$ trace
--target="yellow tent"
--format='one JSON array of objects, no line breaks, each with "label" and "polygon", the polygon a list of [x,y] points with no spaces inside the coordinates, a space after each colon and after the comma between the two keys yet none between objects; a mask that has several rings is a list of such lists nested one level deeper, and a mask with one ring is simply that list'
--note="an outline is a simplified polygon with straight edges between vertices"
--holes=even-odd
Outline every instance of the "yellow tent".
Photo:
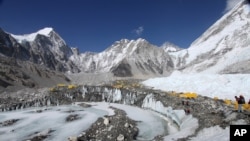
[{"label": "yellow tent", "polygon": [[65,87],[67,85],[63,84],[57,84],[57,87]]},{"label": "yellow tent", "polygon": [[68,85],[68,89],[73,89],[77,87],[76,85]]},{"label": "yellow tent", "polygon": [[195,93],[187,92],[185,93],[180,95],[180,97],[185,98],[197,98],[198,95]]}]

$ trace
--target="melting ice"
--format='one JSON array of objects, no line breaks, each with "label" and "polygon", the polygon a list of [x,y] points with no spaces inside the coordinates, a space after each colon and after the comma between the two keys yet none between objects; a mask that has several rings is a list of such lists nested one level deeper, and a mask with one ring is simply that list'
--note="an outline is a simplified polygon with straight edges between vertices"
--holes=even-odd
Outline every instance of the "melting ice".
[{"label": "melting ice", "polygon": [[[0,123],[8,120],[15,119],[20,119],[12,125],[8,126],[0,126],[0,136],[1,140],[9,140],[13,141],[17,140],[24,140],[32,138],[35,134],[40,133],[46,133],[50,131],[54,131],[48,134],[51,134],[46,140],[52,141],[65,140],[71,136],[77,136],[83,131],[89,128],[99,117],[103,117],[105,115],[113,115],[114,111],[108,106],[112,106],[124,110],[131,119],[141,122],[138,123],[139,135],[138,139],[145,139],[149,140],[160,134],[165,134],[167,131],[168,122],[156,114],[155,115],[152,111],[140,109],[141,108],[125,105],[109,103],[101,102],[99,103],[92,103],[93,107],[85,108],[77,105],[59,106],[55,107],[35,108],[31,108],[27,109],[1,113],[0,118]],[[81,118],[74,121],[66,122],[66,118],[72,114],[76,114]],[[40,110],[43,112],[36,112]]]},{"label": "melting ice", "polygon": [[[47,130],[53,131],[47,140],[66,140],[70,136],[77,136],[83,131],[89,128],[91,124],[95,122],[97,118],[108,114],[108,112],[104,110],[95,109],[91,108],[85,108],[75,105],[70,105],[68,106],[51,107],[43,108],[32,108],[18,111],[6,112],[1,113],[0,118],[0,122],[3,122],[7,120],[14,119],[21,119],[14,124],[10,126],[6,126],[0,127],[0,136],[1,140],[23,140],[31,138],[35,133],[39,132],[43,132]],[[81,119],[70,122],[66,122],[66,118],[71,114],[77,114]],[[41,110],[44,112],[35,112]]]}]

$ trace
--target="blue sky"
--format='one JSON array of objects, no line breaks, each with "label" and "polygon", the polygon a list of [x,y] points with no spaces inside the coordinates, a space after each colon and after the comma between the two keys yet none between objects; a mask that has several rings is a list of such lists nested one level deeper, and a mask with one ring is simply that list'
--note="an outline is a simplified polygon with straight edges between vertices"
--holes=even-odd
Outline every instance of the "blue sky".
[{"label": "blue sky", "polygon": [[160,46],[165,42],[170,42],[184,48],[186,48],[206,30],[229,10],[238,0],[0,0],[0,27],[7,32],[19,35],[31,33],[35,32],[45,27],[53,27],[56,32],[64,39],[69,46],[79,48],[81,52],[89,51],[100,52],[104,50],[116,41],[124,38],[132,40],[131,39],[143,38],[155,45]]}]

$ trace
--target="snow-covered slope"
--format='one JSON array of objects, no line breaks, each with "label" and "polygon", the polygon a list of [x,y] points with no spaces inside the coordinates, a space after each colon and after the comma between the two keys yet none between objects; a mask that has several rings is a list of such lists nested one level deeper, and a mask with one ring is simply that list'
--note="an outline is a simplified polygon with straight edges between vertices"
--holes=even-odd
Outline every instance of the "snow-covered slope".
[{"label": "snow-covered slope", "polygon": [[221,99],[226,99],[235,100],[234,96],[241,95],[239,94],[244,95],[247,100],[250,98],[250,93],[249,95],[250,88],[248,85],[250,82],[250,75],[248,74],[204,74],[200,73],[196,74],[184,74],[175,72],[171,76],[167,77],[155,78],[149,79],[143,82],[143,84],[147,86],[152,87],[155,89],[160,89],[166,91],[188,92],[194,92],[198,94],[198,95],[207,96],[212,98],[217,97]]},{"label": "snow-covered slope", "polygon": [[250,98],[249,90],[250,77],[249,72],[250,74],[250,34],[250,7],[248,1],[241,1],[241,2],[214,24],[200,37],[191,44],[190,48],[176,52],[170,53],[175,64],[176,69],[170,76],[150,79],[143,82],[144,85],[152,87],[155,89],[161,89],[167,91],[190,92],[194,92],[200,95],[207,96],[212,98],[217,97],[221,99],[227,99],[234,100],[234,96],[239,95],[244,95],[246,99]]},{"label": "snow-covered slope", "polygon": [[230,11],[227,13],[206,31],[196,40],[192,43],[190,47],[184,51],[183,50],[175,55],[180,60],[175,63],[180,64],[179,69],[186,73],[193,73],[197,72],[210,73],[249,73],[250,69],[249,65],[245,65],[250,63],[250,34],[250,7],[247,1],[242,1]]}]

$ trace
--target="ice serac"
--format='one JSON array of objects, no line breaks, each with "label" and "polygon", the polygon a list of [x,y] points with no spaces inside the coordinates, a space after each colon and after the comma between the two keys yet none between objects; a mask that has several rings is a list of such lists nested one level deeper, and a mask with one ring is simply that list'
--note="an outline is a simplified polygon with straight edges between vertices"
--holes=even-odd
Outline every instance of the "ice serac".
[{"label": "ice serac", "polygon": [[250,55],[249,57],[250,49],[250,12],[250,7],[248,1],[241,1],[230,11],[223,16],[215,23],[209,28],[197,39],[193,42],[189,48],[180,52],[176,56],[182,57],[176,63],[182,64],[177,69],[181,70],[186,73],[194,73],[198,72],[207,73],[250,73]]},{"label": "ice serac", "polygon": [[137,97],[136,93],[128,90],[117,89],[109,87],[105,87],[85,86],[82,89],[82,98],[88,101],[100,101],[113,102],[120,103],[130,105],[134,104],[135,100],[136,102]]},{"label": "ice serac", "polygon": [[181,125],[181,121],[172,108],[173,107],[165,107],[162,103],[161,101],[157,101],[154,97],[153,94],[148,94],[143,101],[142,108],[146,108],[156,111],[165,115],[171,118],[176,122],[179,127]]}]

